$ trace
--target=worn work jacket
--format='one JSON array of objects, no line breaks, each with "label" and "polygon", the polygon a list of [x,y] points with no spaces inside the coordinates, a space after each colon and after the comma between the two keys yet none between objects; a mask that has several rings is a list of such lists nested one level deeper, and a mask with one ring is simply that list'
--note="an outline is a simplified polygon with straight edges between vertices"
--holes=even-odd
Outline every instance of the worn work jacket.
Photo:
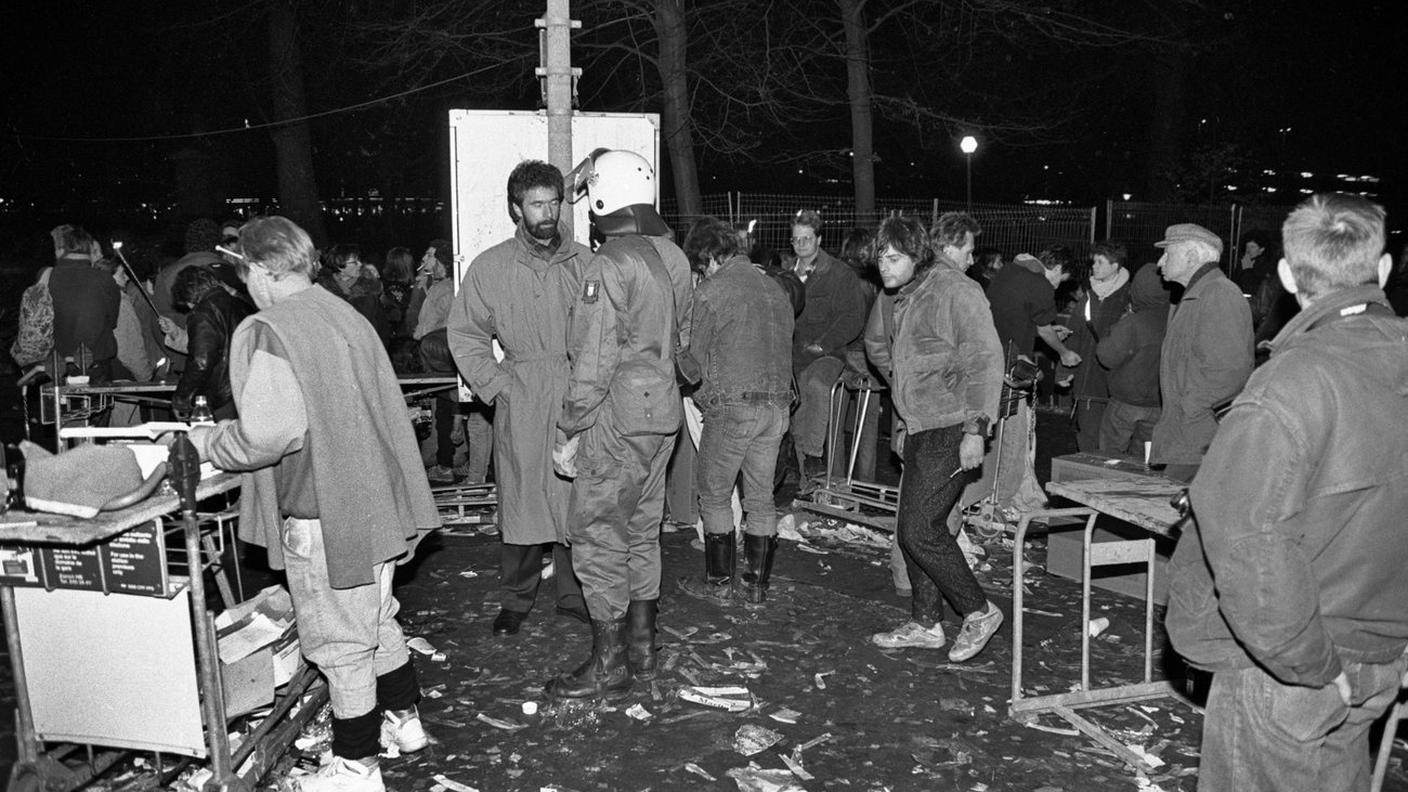
[{"label": "worn work jacket", "polygon": [[1272,343],[1271,358],[1253,374],[1224,420],[1190,490],[1198,527],[1182,535],[1169,567],[1170,591],[1166,623],[1174,647],[1190,662],[1205,669],[1227,670],[1259,665],[1283,683],[1316,687],[1331,683],[1346,662],[1385,663],[1397,657],[1408,643],[1408,552],[1403,518],[1408,514],[1408,323],[1393,316],[1380,289],[1363,285],[1322,298],[1292,319]]},{"label": "worn work jacket", "polygon": [[1218,428],[1213,408],[1228,403],[1240,391],[1252,369],[1253,361],[1251,313],[1241,290],[1213,265],[1193,277],[1180,302],[1172,307],[1161,350],[1160,366],[1161,418],[1154,428],[1150,462],[1166,464],[1199,464]]},{"label": "worn work jacket", "polygon": [[729,259],[695,289],[691,307],[691,332],[688,353],[702,374],[702,383],[694,399],[704,412],[719,406],[744,404],[786,406],[791,402],[791,345],[794,318],[790,301],[776,281],[763,273],[745,256],[739,255]]},{"label": "worn work jacket", "polygon": [[[567,353],[570,316],[591,253],[584,245],[565,239],[549,258],[545,258],[521,228],[515,236],[481,253],[472,262],[451,305],[446,336],[457,367],[477,397],[494,405],[494,458],[504,542],[511,544],[537,544],[565,539],[570,482],[555,475],[550,454],[559,435],[555,428],[566,392],[569,369]],[[491,344],[496,337],[506,354],[502,361],[496,360]]]},{"label": "worn work jacket", "polygon": [[931,270],[894,293],[882,292],[873,308],[865,339],[868,358],[890,383],[894,404],[909,433],[963,424],[965,431],[976,432],[983,418],[996,422],[1005,361],[987,300],[980,286],[942,253]]}]

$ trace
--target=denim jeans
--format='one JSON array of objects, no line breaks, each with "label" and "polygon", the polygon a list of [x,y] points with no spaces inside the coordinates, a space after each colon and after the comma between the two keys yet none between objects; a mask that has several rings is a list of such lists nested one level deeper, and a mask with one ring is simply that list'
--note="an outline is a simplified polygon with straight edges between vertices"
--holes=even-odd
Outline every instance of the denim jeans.
[{"label": "denim jeans", "polygon": [[829,420],[831,391],[846,364],[839,357],[820,357],[802,370],[798,376],[799,403],[792,421],[792,431],[794,442],[799,454],[816,457],[823,456]]},{"label": "denim jeans", "polygon": [[747,533],[759,536],[776,535],[776,511],[772,496],[773,480],[781,438],[788,425],[788,407],[762,404],[737,404],[713,407],[705,414],[695,470],[700,512],[705,533],[728,534],[734,531],[731,498],[735,482],[742,476],[743,501]]},{"label": "denim jeans", "polygon": [[984,609],[988,599],[974,576],[947,525],[949,514],[957,502],[965,482],[965,475],[950,475],[959,467],[959,448],[963,435],[960,425],[917,432],[906,437],[904,452],[904,470],[898,507],[897,528],[899,543],[905,558],[912,587],[911,612],[912,620],[929,627],[942,619],[941,593],[961,616]]},{"label": "denim jeans", "polygon": [[1284,685],[1259,668],[1215,672],[1205,713],[1198,792],[1261,790],[1320,792],[1328,790],[1367,790],[1369,786],[1369,729],[1396,699],[1408,659],[1402,658],[1387,664],[1345,664],[1355,704],[1346,707],[1334,685],[1318,688]]},{"label": "denim jeans", "polygon": [[334,716],[343,720],[364,715],[377,707],[377,677],[395,671],[409,661],[403,632],[395,617],[400,607],[392,592],[393,562],[377,564],[373,570],[377,583],[336,590],[329,583],[321,521],[286,518],[283,531],[283,554],[291,600],[294,608],[301,653],[326,676]]}]

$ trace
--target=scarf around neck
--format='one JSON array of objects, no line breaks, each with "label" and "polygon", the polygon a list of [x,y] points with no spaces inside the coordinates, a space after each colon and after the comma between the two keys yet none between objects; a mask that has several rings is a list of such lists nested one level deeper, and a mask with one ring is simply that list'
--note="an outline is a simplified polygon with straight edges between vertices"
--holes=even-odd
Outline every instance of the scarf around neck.
[{"label": "scarf around neck", "polygon": [[1092,291],[1098,299],[1102,301],[1106,299],[1112,294],[1129,282],[1130,278],[1129,270],[1121,266],[1112,278],[1103,281],[1090,280],[1090,286]]}]

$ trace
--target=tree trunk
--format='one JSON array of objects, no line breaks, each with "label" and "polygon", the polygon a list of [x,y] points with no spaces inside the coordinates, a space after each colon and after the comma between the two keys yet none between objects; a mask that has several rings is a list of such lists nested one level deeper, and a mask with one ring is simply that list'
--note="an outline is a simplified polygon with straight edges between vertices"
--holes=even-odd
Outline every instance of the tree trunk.
[{"label": "tree trunk", "polygon": [[702,215],[702,202],[695,158],[692,131],[693,122],[686,75],[686,52],[687,34],[683,0],[656,0],[655,24],[659,43],[658,64],[663,87],[663,103],[662,124],[679,212],[684,218]]},{"label": "tree trunk", "polygon": [[872,91],[869,75],[868,33],[864,16],[864,0],[837,0],[845,33],[845,56],[847,67],[847,87],[852,133],[852,165],[856,220],[858,226],[869,227],[877,221],[876,211],[873,138]]},{"label": "tree trunk", "polygon": [[[324,247],[328,241],[319,200],[312,155],[311,131],[307,120],[275,126],[272,132],[275,149],[281,212],[308,232],[317,246]],[[295,9],[289,0],[276,0],[270,5],[269,28],[270,64],[272,83],[272,100],[275,120],[303,118],[307,113],[298,25]]]}]

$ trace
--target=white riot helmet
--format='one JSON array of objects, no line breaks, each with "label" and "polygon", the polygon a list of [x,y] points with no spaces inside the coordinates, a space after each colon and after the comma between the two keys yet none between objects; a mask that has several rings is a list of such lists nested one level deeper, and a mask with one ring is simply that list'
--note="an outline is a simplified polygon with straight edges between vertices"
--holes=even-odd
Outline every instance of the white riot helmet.
[{"label": "white riot helmet", "polygon": [[611,150],[598,155],[594,160],[592,168],[593,172],[587,183],[590,210],[595,214],[607,215],[625,207],[638,204],[654,205],[656,197],[656,187],[653,169],[644,158],[632,152],[621,150]]},{"label": "white riot helmet", "polygon": [[655,210],[656,186],[654,170],[646,159],[630,151],[598,149],[569,174],[567,180],[576,196],[585,191],[594,225],[606,235],[628,233],[663,234],[669,229]]}]

